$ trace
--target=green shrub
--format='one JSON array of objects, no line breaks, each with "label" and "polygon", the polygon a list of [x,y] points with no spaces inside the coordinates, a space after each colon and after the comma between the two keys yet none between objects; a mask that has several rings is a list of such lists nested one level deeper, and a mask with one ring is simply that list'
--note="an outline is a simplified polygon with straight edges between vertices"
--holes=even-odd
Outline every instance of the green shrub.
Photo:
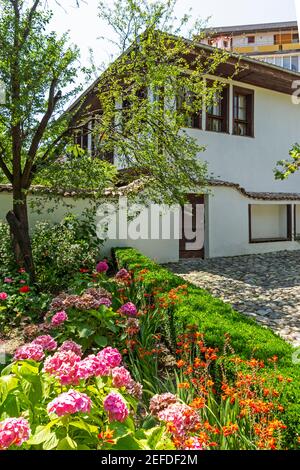
[{"label": "green shrub", "polygon": [[92,215],[87,213],[84,217],[80,218],[73,215],[69,215],[60,223],[52,225],[46,222],[41,222],[36,225],[32,240],[32,246],[37,275],[38,283],[44,288],[48,288],[54,290],[67,287],[69,282],[80,268],[94,268],[99,252],[99,241],[96,236],[94,221]]},{"label": "green shrub", "polygon": [[187,325],[192,324],[198,325],[199,331],[205,333],[206,343],[210,346],[222,350],[225,339],[225,334],[230,336],[230,343],[235,353],[246,359],[255,358],[264,360],[267,368],[269,363],[268,359],[274,356],[278,356],[278,375],[293,378],[292,382],[286,386],[281,401],[285,409],[283,419],[288,427],[288,439],[285,445],[290,448],[295,447],[295,441],[300,434],[300,379],[299,375],[300,367],[292,362],[293,347],[267,328],[262,327],[252,320],[235,311],[227,304],[222,301],[211,296],[208,292],[182,280],[181,278],[155,263],[133,248],[115,248],[112,253],[119,268],[124,267],[133,272],[135,276],[140,276],[140,272],[145,270],[142,275],[145,288],[149,291],[159,290],[161,297],[167,296],[169,291],[183,284],[187,284],[187,295],[181,296],[180,301],[175,303],[169,310],[170,328],[174,330],[174,338],[185,330]]},{"label": "green shrub", "polygon": [[12,252],[10,235],[9,228],[8,224],[0,221],[0,275],[5,275],[9,273],[13,268],[14,260]]}]

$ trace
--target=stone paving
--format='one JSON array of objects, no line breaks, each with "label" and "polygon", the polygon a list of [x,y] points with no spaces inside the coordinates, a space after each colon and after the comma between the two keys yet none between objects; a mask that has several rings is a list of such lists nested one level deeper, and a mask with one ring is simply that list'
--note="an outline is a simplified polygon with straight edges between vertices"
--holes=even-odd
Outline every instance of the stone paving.
[{"label": "stone paving", "polygon": [[300,346],[300,251],[284,252],[256,255],[251,255],[227,258],[220,258],[205,260],[183,260],[179,262],[165,265],[170,269],[192,283],[211,292],[213,296],[218,297],[231,304],[233,308],[263,325],[271,328],[282,337],[296,346]]}]

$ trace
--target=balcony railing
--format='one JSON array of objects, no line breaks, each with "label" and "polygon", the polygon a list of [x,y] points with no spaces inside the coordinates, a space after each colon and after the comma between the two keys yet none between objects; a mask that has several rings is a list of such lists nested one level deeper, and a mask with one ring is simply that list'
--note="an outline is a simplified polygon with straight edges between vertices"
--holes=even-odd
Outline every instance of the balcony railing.
[{"label": "balcony railing", "polygon": [[257,45],[232,47],[233,52],[240,53],[240,54],[259,53],[271,53],[285,51],[296,50],[300,50],[300,43],[288,43],[290,44],[276,45],[272,44],[262,45]]}]

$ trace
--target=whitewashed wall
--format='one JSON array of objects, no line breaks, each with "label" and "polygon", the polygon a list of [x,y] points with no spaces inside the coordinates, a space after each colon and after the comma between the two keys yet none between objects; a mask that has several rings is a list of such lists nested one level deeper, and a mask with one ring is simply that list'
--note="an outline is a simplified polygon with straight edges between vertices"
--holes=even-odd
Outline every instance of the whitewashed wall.
[{"label": "whitewashed wall", "polygon": [[[106,241],[102,249],[103,256],[110,256],[111,248],[119,246],[130,247],[136,248],[157,262],[168,262],[177,261],[179,256],[179,242],[177,239],[161,240],[134,240],[130,239],[124,240],[120,240],[112,238]],[[30,210],[30,220],[31,228],[34,228],[37,221],[47,221],[51,223],[55,223],[60,222],[63,218],[70,210],[61,204],[56,208],[54,212],[48,212],[48,209],[51,208],[51,203],[49,202],[40,207],[42,213],[38,214],[34,211]],[[0,192],[0,220],[5,221],[6,214],[11,209],[12,201],[12,197],[10,193],[6,192]],[[68,204],[73,203],[72,213],[80,215],[89,205],[87,200],[80,199],[75,201],[69,198],[64,198],[64,202]]]},{"label": "whitewashed wall", "polygon": [[[300,105],[292,105],[291,96],[280,93],[258,88],[245,84],[231,82],[239,86],[255,90],[254,119],[254,138],[238,136],[223,133],[209,132],[193,129],[188,129],[188,133],[196,139],[200,145],[207,146],[207,150],[199,154],[199,158],[207,161],[214,178],[239,184],[249,191],[268,192],[300,192],[300,172],[285,181],[275,181],[273,170],[279,160],[288,158],[289,151],[295,142],[300,142]],[[232,112],[231,110],[229,121],[230,127],[232,131]],[[232,104],[232,88],[231,90],[230,104]]]},{"label": "whitewashed wall", "polygon": [[[236,256],[240,255],[264,253],[287,250],[300,250],[300,244],[298,241],[284,242],[273,242],[249,244],[249,237],[248,204],[263,205],[273,205],[274,202],[256,200],[245,197],[235,189],[226,187],[214,187],[208,201],[208,216],[206,222],[208,226],[209,235],[207,256],[211,257],[228,256]],[[282,205],[293,204],[293,201],[276,201],[276,204]],[[275,228],[271,224],[267,229],[268,233]],[[268,220],[264,222],[268,226]],[[294,203],[299,204],[299,200]]]},{"label": "whitewashed wall", "polygon": [[[274,45],[274,34],[276,34],[276,32],[272,33],[268,32],[269,33],[257,33],[255,34],[251,33],[239,36],[237,36],[233,37],[233,47],[240,47],[258,45]],[[255,37],[255,44],[248,44],[248,36],[252,36],[254,35]]]}]

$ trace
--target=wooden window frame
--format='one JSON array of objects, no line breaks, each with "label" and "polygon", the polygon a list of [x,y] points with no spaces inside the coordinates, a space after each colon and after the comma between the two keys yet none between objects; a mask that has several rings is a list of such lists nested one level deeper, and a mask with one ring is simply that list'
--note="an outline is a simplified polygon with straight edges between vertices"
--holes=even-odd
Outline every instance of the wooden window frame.
[{"label": "wooden window frame", "polygon": [[[253,90],[241,87],[233,86],[233,98],[232,96],[233,115],[232,113],[233,123],[232,134],[241,137],[249,137],[254,138],[254,97],[255,95]],[[236,119],[235,116],[235,95],[242,95],[247,97],[247,121]],[[236,122],[247,125],[247,135],[240,135],[235,132],[235,126]]]},{"label": "wooden window frame", "polygon": [[[178,96],[176,96],[176,109],[179,113],[182,112],[185,114],[187,114],[187,120],[190,116],[192,123],[192,125],[188,125],[190,124],[186,122],[184,127],[186,128],[202,130],[202,110],[201,108],[198,112],[192,113],[191,113],[189,117],[188,115],[179,105],[178,100]],[[185,92],[184,99],[187,99],[187,96]]]},{"label": "wooden window frame", "polygon": [[297,216],[296,209],[298,205],[300,205],[300,204],[299,204],[294,204],[294,211],[293,209],[294,217],[294,240],[296,241],[300,241],[300,233],[297,233]]},{"label": "wooden window frame", "polygon": [[[205,130],[209,132],[222,133],[229,134],[229,89],[230,91],[229,85],[225,85],[221,92],[222,101],[221,102],[221,110],[222,108],[221,116],[216,115],[208,113],[208,107],[206,110],[206,123]],[[209,119],[221,121],[221,130],[219,131],[214,130],[209,128]]]},{"label": "wooden window frame", "polygon": [[248,210],[249,242],[250,244],[269,243],[284,242],[288,242],[292,241],[292,205],[290,204],[282,205],[287,208],[286,209],[287,213],[287,233],[286,237],[271,238],[267,238],[255,239],[252,236],[252,206],[255,204],[249,204],[248,206]]}]

